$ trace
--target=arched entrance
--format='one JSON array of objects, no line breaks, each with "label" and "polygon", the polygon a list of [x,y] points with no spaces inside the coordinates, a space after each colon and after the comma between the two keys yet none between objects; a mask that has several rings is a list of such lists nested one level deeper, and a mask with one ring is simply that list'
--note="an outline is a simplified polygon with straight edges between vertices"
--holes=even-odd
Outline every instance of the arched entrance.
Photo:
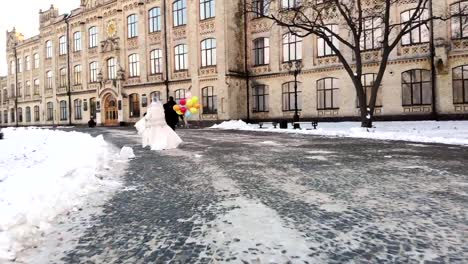
[{"label": "arched entrance", "polygon": [[119,124],[118,117],[118,112],[117,101],[115,97],[111,94],[109,94],[104,97],[104,125],[107,126],[116,126]]}]

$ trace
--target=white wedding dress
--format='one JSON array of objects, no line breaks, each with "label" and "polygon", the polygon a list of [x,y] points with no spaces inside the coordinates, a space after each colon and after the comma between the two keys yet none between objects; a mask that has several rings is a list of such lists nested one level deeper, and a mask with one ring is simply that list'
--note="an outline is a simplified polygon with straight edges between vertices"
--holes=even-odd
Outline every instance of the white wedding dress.
[{"label": "white wedding dress", "polygon": [[182,142],[181,138],[167,125],[165,118],[164,109],[162,103],[159,101],[153,101],[148,111],[146,116],[135,124],[136,130],[137,128],[139,134],[142,138],[142,147],[150,146],[152,150],[164,150],[177,148]]}]

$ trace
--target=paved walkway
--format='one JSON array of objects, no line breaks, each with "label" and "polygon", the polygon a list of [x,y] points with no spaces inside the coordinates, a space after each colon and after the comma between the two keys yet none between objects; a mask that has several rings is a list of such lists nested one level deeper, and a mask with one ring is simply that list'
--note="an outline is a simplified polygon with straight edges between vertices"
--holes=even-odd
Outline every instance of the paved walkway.
[{"label": "paved walkway", "polygon": [[103,134],[105,139],[119,147],[132,146],[137,158],[131,161],[125,179],[126,188],[115,195],[104,207],[104,214],[95,217],[76,248],[68,251],[62,261],[68,263],[468,263],[468,148],[443,145],[434,145],[342,138],[328,138],[262,133],[203,130],[178,130],[185,143],[180,149],[161,152],[153,152],[141,148],[134,130],[124,128],[112,129],[98,128],[94,130],[82,130],[95,135]]}]

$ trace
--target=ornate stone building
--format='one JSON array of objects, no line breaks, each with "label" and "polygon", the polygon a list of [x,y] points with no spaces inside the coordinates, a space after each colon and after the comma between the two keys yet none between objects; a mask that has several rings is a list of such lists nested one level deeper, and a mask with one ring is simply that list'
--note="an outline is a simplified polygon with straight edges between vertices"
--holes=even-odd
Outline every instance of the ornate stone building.
[{"label": "ornate stone building", "polygon": [[[302,119],[350,119],[359,117],[355,91],[337,58],[317,36],[309,36],[303,39],[288,34],[286,30],[272,25],[269,20],[251,15],[243,17],[243,0],[195,0],[82,0],[81,6],[65,16],[52,6],[49,10],[40,11],[40,35],[24,40],[15,30],[7,33],[7,52],[8,76],[0,81],[0,97],[1,125],[85,124],[92,115],[100,125],[114,125],[134,122],[143,116],[154,95],[165,101],[169,95],[181,100],[188,89],[201,98],[203,109],[193,120],[212,121],[234,119],[273,120],[290,119],[294,113],[293,78],[287,70],[288,61],[301,60],[304,67],[299,77],[298,107]],[[467,17],[445,21],[437,21],[433,31],[435,54],[431,54],[429,29],[421,28],[415,31],[419,36],[406,36],[393,53],[378,98],[376,115],[381,118],[396,119],[432,118],[434,114],[445,117],[467,118],[468,114],[468,46]],[[379,59],[379,50],[371,40],[365,56],[366,66],[365,84],[371,85],[376,71],[375,61]],[[442,0],[433,2],[435,14],[468,5],[468,1]],[[408,1],[394,9],[394,20],[404,19],[405,13],[414,8],[414,1]],[[435,77],[431,73],[431,55],[435,58]],[[272,9],[279,8],[283,1],[275,1]],[[341,30],[338,22],[334,27]]]}]

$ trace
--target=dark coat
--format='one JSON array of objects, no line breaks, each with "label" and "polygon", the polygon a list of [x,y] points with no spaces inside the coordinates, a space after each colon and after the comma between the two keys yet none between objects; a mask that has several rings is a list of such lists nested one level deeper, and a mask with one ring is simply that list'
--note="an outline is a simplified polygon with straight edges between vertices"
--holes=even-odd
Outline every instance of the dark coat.
[{"label": "dark coat", "polygon": [[165,117],[166,121],[169,126],[175,126],[179,121],[179,117],[175,110],[173,108],[176,104],[176,102],[174,101],[170,101],[165,104],[164,103]]}]

